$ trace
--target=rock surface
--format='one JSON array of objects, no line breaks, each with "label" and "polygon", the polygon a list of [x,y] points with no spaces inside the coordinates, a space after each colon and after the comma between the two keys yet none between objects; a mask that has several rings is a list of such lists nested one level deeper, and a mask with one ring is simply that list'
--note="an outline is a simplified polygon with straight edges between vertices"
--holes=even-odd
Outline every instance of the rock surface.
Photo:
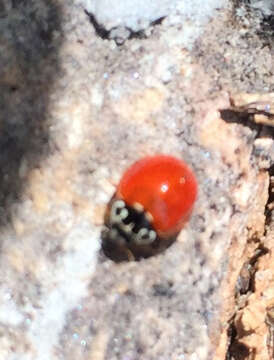
[{"label": "rock surface", "polygon": [[[168,26],[182,26],[186,21],[196,25],[192,27],[192,37],[197,37],[200,33],[200,29],[204,23],[207,23],[217,10],[227,5],[228,0],[209,0],[201,4],[201,0],[150,0],[149,2],[145,0],[122,0],[115,2],[108,0],[79,0],[83,6],[92,16],[98,25],[102,32],[110,32],[110,37],[115,37],[115,29],[119,28],[120,30],[127,29],[128,37],[131,32],[139,32],[148,29],[151,24],[162,20],[167,17]],[[189,39],[182,32],[179,42],[185,38],[185,45],[190,45]]]},{"label": "rock surface", "polygon": [[[57,359],[175,360],[240,359],[256,353],[257,359],[271,359],[271,312],[273,296],[273,239],[271,207],[265,212],[269,196],[269,169],[273,164],[273,156],[265,157],[268,150],[273,148],[273,131],[231,112],[231,92],[273,92],[273,62],[271,38],[260,36],[257,31],[260,25],[253,16],[229,7],[218,11],[210,22],[201,21],[199,31],[193,31],[198,21],[191,19],[171,25],[172,15],[151,29],[145,38],[131,38],[118,47],[115,41],[99,37],[83,7],[83,2],[42,0],[16,3],[6,0],[0,8],[0,234],[1,241],[0,268],[0,359],[40,360]],[[163,254],[142,261],[116,264],[100,254],[100,240],[106,206],[124,169],[139,157],[160,152],[184,158],[195,172],[199,183],[199,197],[191,219],[174,244]],[[269,223],[266,233],[265,213]]]}]

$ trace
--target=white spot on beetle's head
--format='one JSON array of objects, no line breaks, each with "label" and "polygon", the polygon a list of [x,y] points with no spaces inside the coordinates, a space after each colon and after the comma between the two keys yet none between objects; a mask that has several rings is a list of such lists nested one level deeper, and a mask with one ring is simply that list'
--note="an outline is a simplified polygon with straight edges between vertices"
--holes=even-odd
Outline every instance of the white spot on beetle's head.
[{"label": "white spot on beetle's head", "polygon": [[123,220],[127,218],[129,214],[128,210],[125,208],[123,208],[120,213],[120,218]]},{"label": "white spot on beetle's head", "polygon": [[146,245],[150,244],[155,240],[157,236],[155,232],[155,231],[147,229],[148,228],[141,228],[137,234],[136,235],[134,239],[135,243],[139,245]]},{"label": "white spot on beetle's head", "polygon": [[128,213],[128,211],[125,207],[126,205],[124,201],[122,200],[117,200],[112,203],[112,204],[110,212],[110,222],[113,223],[118,223],[122,222],[123,219],[127,217]]}]

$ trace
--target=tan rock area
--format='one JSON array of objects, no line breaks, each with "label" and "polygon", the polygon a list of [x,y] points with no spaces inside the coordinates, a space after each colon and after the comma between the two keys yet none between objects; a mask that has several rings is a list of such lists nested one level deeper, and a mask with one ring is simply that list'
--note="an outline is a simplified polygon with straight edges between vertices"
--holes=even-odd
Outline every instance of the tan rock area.
[{"label": "tan rock area", "polygon": [[[263,123],[258,124],[248,110],[236,111],[233,96],[240,93],[245,104],[251,104],[248,93],[265,94],[263,100],[267,105],[273,97],[273,45],[267,36],[260,37],[256,18],[245,16],[239,18],[233,6],[220,10],[207,24],[199,37],[189,45],[182,42],[184,27],[173,27],[165,20],[151,28],[147,37],[134,36],[118,46],[114,41],[99,36],[84,10],[82,2],[38,0],[27,3],[5,1],[0,9],[0,332],[0,360],[226,360],[270,360],[273,356],[274,318],[273,216],[270,177],[274,160],[273,128]],[[191,218],[173,245],[160,255],[138,261],[116,263],[105,257],[100,248],[106,207],[124,170],[141,156],[164,153],[184,159],[196,174],[199,186],[199,195]],[[263,114],[269,120],[271,114]]]}]

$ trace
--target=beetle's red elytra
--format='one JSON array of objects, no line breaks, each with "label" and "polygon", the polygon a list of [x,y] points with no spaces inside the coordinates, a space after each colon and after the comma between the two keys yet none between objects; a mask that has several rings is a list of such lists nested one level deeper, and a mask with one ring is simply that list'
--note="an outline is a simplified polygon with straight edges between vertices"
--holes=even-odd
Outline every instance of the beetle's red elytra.
[{"label": "beetle's red elytra", "polygon": [[166,155],[156,155],[143,158],[132,165],[125,171],[117,187],[116,192],[110,202],[106,217],[106,224],[108,229],[103,239],[103,248],[109,257],[120,260],[127,260],[145,258],[158,253],[170,246],[189,217],[197,196],[197,182],[194,174],[185,162],[172,156]]}]

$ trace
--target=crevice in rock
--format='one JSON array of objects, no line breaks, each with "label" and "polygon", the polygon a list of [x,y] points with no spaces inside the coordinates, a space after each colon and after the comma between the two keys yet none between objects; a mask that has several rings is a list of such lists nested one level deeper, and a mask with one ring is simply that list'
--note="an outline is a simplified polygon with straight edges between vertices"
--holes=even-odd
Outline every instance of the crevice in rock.
[{"label": "crevice in rock", "polygon": [[93,26],[95,30],[97,35],[101,38],[104,39],[108,39],[109,31],[106,30],[102,25],[98,23],[94,15],[85,10],[85,12],[88,16],[90,20],[90,21]]},{"label": "crevice in rock", "polygon": [[[143,29],[138,31],[134,31],[128,27],[124,26],[118,26],[108,30],[101,24],[99,23],[94,15],[86,10],[84,11],[88,16],[95,30],[97,35],[102,39],[107,40],[114,40],[117,45],[123,45],[126,40],[135,39],[144,39],[148,38],[151,32],[147,29]],[[150,28],[155,26],[160,25],[165,18],[165,15],[151,22],[149,25]]]},{"label": "crevice in rock", "polygon": [[[235,289],[235,305],[236,309],[230,321],[227,333],[228,337],[228,347],[226,355],[226,360],[252,360],[256,354],[256,349],[247,346],[241,341],[241,337],[239,333],[243,333],[244,330],[237,328],[236,320],[238,312],[247,306],[247,301],[251,294],[255,292],[255,278],[257,270],[257,265],[259,258],[264,256],[270,251],[264,246],[263,239],[258,238],[249,240],[253,242],[256,241],[258,245],[254,252],[253,256],[248,261],[244,263],[240,272]],[[274,196],[274,181],[273,177],[274,173],[274,165],[269,170],[269,174],[272,179],[269,188],[269,197],[265,209],[266,220],[265,223],[265,234],[266,234],[269,223],[273,221],[272,208],[273,210]],[[245,334],[245,336],[249,334]]]},{"label": "crevice in rock", "polygon": [[254,349],[250,350],[246,345],[237,340],[237,330],[234,324],[234,320],[235,316],[234,317],[230,326],[229,325],[228,333],[229,345],[228,350],[226,354],[225,360],[251,360],[253,357]]},{"label": "crevice in rock", "polygon": [[235,302],[236,310],[231,320],[227,331],[228,339],[228,347],[225,360],[252,360],[255,354],[255,349],[246,346],[241,340],[241,336],[239,336],[239,330],[243,333],[243,329],[238,329],[235,322],[238,312],[246,306],[249,296],[255,291],[254,282],[255,284],[256,266],[259,258],[263,256],[268,253],[268,249],[266,249],[259,239],[256,239],[260,242],[258,247],[256,249],[253,256],[246,262],[243,265],[238,278],[235,290]]},{"label": "crevice in rock", "polygon": [[[258,267],[257,265],[259,258],[265,256],[269,251],[264,244],[264,236],[266,236],[270,224],[273,223],[274,195],[274,165],[271,165],[267,171],[268,171],[270,179],[268,200],[265,206],[265,218],[264,235],[261,237],[254,237],[247,240],[247,247],[249,243],[256,244],[257,245],[252,256],[243,264],[235,286],[235,311],[230,321],[227,333],[228,337],[228,346],[226,356],[226,360],[252,360],[256,354],[256,349],[247,346],[242,340],[243,336],[249,336],[241,326],[241,321],[236,321],[243,310],[248,304],[248,299],[251,294],[255,292],[255,278]],[[233,108],[233,101],[230,109],[225,109],[220,111],[221,117],[225,122],[240,124],[248,127],[256,133],[255,139],[267,133],[272,138],[274,135],[271,126],[255,123],[254,116],[257,112],[250,113],[248,107],[246,110]],[[268,127],[270,131],[265,131]],[[268,116],[268,113],[262,114]]]},{"label": "crevice in rock", "polygon": [[265,213],[266,219],[266,230],[270,223],[274,222],[273,221],[274,211],[273,213],[274,207],[274,165],[272,165],[269,170],[270,181],[269,190],[269,196],[268,201],[266,205]]}]

